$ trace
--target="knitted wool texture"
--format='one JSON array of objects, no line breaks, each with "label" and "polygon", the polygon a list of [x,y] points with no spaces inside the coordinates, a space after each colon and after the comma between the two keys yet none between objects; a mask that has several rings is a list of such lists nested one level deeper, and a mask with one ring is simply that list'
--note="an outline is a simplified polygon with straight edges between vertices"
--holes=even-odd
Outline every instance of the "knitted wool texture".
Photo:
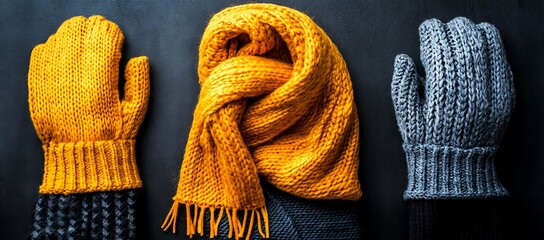
[{"label": "knitted wool texture", "polygon": [[[347,240],[362,239],[362,233],[357,209],[357,201],[333,200],[316,200],[302,199],[281,191],[267,183],[263,180],[262,187],[266,202],[270,226],[270,237],[276,240],[304,240],[308,239],[317,240]],[[219,224],[219,229],[217,239],[229,239],[227,234],[229,229],[229,225],[227,219],[223,218]],[[257,226],[253,226],[250,239],[264,239],[259,234]],[[209,239],[207,235],[201,237],[197,235],[197,239]],[[209,221],[211,215],[205,214],[205,221]],[[243,213],[238,212],[238,217],[243,219]],[[209,225],[206,225],[204,230],[209,233]]]},{"label": "knitted wool texture", "polygon": [[33,212],[31,228],[28,239],[38,240],[39,239],[71,239],[75,240],[84,239],[114,239],[118,240],[135,239],[136,235],[136,190],[124,190],[121,191],[65,195],[59,194],[48,194],[40,195],[37,201]]},{"label": "knitted wool texture", "polygon": [[494,165],[494,157],[514,106],[514,88],[512,74],[506,58],[498,30],[492,25],[487,23],[476,24],[465,18],[459,17],[445,24],[436,19],[426,20],[419,28],[421,56],[426,75],[425,80],[417,75],[415,64],[411,58],[406,55],[397,55],[392,84],[392,95],[397,121],[404,143],[403,147],[406,154],[408,169],[408,186],[404,196],[407,199],[481,198],[506,196],[508,194],[497,178]]},{"label": "knitted wool texture", "polygon": [[118,84],[119,64],[124,36],[118,26],[100,16],[94,16],[87,19],[80,16],[65,21],[54,35],[49,38],[46,43],[36,46],[32,52],[28,77],[30,113],[37,133],[43,144],[45,159],[43,182],[39,189],[41,194],[67,194],[130,189],[142,187],[135,160],[134,146],[137,132],[146,111],[149,92],[149,69],[147,57],[140,57],[129,60],[125,70],[125,95],[123,101],[119,101]]},{"label": "knitted wool texture", "polygon": [[506,206],[505,198],[494,198],[492,199],[453,199],[425,200],[419,199],[407,201],[409,220],[409,240],[433,240],[437,239],[444,240],[488,240],[511,239],[504,237],[505,229],[503,222],[503,217],[500,213]]},{"label": "knitted wool texture", "polygon": [[35,47],[32,53],[28,77],[30,113],[37,133],[43,144],[45,158],[43,182],[40,188],[40,196],[34,208],[33,223],[29,235],[29,239],[135,239],[135,190],[128,190],[142,187],[135,160],[135,137],[146,111],[149,92],[149,65],[146,57],[140,57],[129,60],[125,70],[125,95],[123,101],[119,101],[118,84],[118,75],[123,35],[118,26],[100,16],[94,16],[87,19],[83,17],[74,17],[64,22],[55,34],[50,37],[45,44],[41,44]]},{"label": "knitted wool texture", "polygon": [[[252,226],[256,221],[260,235],[269,238],[268,215],[262,190],[259,181],[259,175],[279,189],[296,196],[311,199],[338,199],[357,200],[361,195],[358,177],[358,142],[359,126],[350,78],[344,60],[336,47],[324,32],[306,15],[290,8],[269,4],[248,4],[225,9],[214,16],[205,30],[200,47],[198,71],[201,90],[183,160],[177,192],[173,199],[174,203],[163,225],[165,230],[171,226],[175,229],[179,204],[185,204],[188,236],[204,232],[204,214],[210,213],[210,237],[218,236],[218,225],[223,215],[227,215],[229,226],[229,235],[238,238],[251,235]],[[243,212],[243,218],[239,218],[237,212]]]}]

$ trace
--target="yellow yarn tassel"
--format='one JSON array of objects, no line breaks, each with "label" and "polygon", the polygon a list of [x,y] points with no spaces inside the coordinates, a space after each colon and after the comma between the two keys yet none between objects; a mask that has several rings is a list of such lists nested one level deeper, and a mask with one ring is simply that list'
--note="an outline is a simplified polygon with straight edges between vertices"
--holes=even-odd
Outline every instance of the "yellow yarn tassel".
[{"label": "yellow yarn tassel", "polygon": [[251,211],[251,215],[249,223],[248,231],[246,236],[246,240],[249,240],[253,229],[254,218],[255,214],[256,211],[253,208]]},{"label": "yellow yarn tassel", "polygon": [[[173,233],[177,232],[176,231],[176,226],[175,222],[177,218],[179,204],[176,201],[172,206],[165,219],[161,227],[162,228],[166,230],[168,227],[172,226]],[[186,211],[187,215],[186,220],[187,218],[187,229],[188,229],[192,228],[192,224],[189,220],[189,216],[190,212],[189,209],[189,205],[186,205],[187,209]]]},{"label": "yellow yarn tassel", "polygon": [[214,227],[215,229],[214,236],[218,236],[218,231],[220,222],[223,216],[224,210],[224,208],[221,208],[219,214],[218,218],[217,218],[215,227]]},{"label": "yellow yarn tassel", "polygon": [[[206,212],[209,212],[210,216],[210,239],[218,235],[218,228],[223,215],[223,211],[226,211],[229,227],[228,237],[237,239],[244,238],[249,239],[254,225],[255,217],[254,218],[256,212],[257,217],[259,232],[263,238],[269,238],[268,214],[267,213],[266,207],[256,209],[242,210],[219,208],[220,210],[217,219],[214,217],[216,208],[214,207],[201,206],[194,204],[185,204],[186,208],[186,216],[187,234],[191,239],[194,234],[198,233],[202,236],[205,223],[204,220]],[[172,226],[172,231],[176,233],[176,220],[178,213],[180,202],[175,201],[161,227],[165,232]],[[238,217],[238,213],[242,213],[243,210],[244,216],[242,222]],[[264,222],[264,232],[262,229],[262,222]],[[251,216],[248,218],[249,211],[251,211]]]},{"label": "yellow yarn tassel", "polygon": [[215,224],[215,208],[211,207],[213,208],[210,208],[210,225],[209,223],[210,229],[210,238],[214,238],[216,233]]}]

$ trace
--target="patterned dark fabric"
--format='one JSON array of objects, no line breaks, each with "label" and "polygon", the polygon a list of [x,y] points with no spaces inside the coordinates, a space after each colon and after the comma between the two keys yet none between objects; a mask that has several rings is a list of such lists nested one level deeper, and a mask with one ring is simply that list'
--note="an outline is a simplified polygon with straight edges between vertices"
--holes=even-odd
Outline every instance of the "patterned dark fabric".
[{"label": "patterned dark fabric", "polygon": [[68,195],[40,195],[36,203],[33,213],[31,228],[28,239],[73,239],[77,240],[86,239],[118,239],[120,240],[135,239],[135,220],[136,190],[124,190],[126,191],[106,192]]},{"label": "patterned dark fabric", "polygon": [[[270,226],[270,239],[285,240],[304,240],[308,239],[317,240],[323,240],[362,239],[362,234],[356,202],[336,200],[312,200],[302,199],[283,192],[261,180],[262,184],[269,216]],[[216,239],[229,239],[227,235],[229,231],[228,220],[223,216],[218,231],[220,235]],[[251,239],[263,239],[259,234],[256,224],[252,229]],[[203,237],[198,235],[195,239],[208,239],[209,225],[207,224]],[[207,213],[205,222],[209,223],[209,216]],[[243,215],[238,217],[242,219]]]}]

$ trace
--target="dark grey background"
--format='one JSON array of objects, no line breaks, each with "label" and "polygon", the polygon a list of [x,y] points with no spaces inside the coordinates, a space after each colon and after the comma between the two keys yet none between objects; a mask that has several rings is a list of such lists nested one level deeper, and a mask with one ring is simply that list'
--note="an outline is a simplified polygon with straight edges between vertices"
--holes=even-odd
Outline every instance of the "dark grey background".
[{"label": "dark grey background", "polygon": [[[366,239],[407,239],[407,217],[402,195],[406,182],[406,167],[390,98],[390,85],[394,55],[405,52],[415,58],[419,57],[418,26],[425,19],[435,17],[447,22],[455,16],[465,16],[477,22],[484,21],[494,23],[501,32],[515,78],[517,97],[516,110],[498,155],[498,169],[500,178],[511,193],[510,203],[505,211],[509,230],[521,239],[544,239],[544,129],[542,125],[544,118],[544,7],[542,1],[487,0],[441,1],[337,1],[277,1],[277,3],[295,8],[308,14],[327,32],[343,54],[351,73],[361,124],[360,173],[364,197],[360,202],[362,226]],[[41,145],[30,120],[27,102],[27,75],[30,53],[34,46],[45,41],[50,34],[54,33],[63,21],[73,16],[100,14],[117,23],[126,35],[123,65],[128,57],[147,55],[151,64],[151,96],[148,114],[138,136],[137,158],[144,184],[141,201],[140,230],[142,239],[171,239],[174,235],[163,233],[159,227],[169,208],[176,187],[181,160],[199,90],[196,70],[199,40],[208,21],[214,13],[228,6],[248,2],[244,1],[186,1],[182,0],[158,1],[88,1],[14,1],[0,0],[0,239],[23,239],[29,227],[30,216],[42,175],[43,159]],[[183,233],[178,233],[177,239],[184,239]]]}]

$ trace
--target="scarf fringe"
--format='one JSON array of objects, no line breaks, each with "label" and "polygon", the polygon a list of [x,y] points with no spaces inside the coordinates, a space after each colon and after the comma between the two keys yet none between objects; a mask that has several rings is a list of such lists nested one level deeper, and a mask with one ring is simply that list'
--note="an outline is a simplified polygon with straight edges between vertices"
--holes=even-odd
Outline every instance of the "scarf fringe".
[{"label": "scarf fringe", "polygon": [[[237,240],[241,238],[250,239],[255,220],[257,221],[258,231],[263,238],[269,238],[269,228],[268,213],[266,207],[251,209],[234,209],[222,207],[218,208],[207,206],[200,206],[196,204],[190,204],[182,203],[175,200],[161,227],[165,232],[171,227],[174,234],[176,231],[176,223],[180,204],[184,204],[185,207],[187,230],[186,234],[191,238],[196,234],[204,235],[204,217],[207,210],[210,215],[209,227],[210,225],[210,239],[218,236],[219,225],[224,215],[227,216],[229,227],[228,237],[237,239]],[[239,218],[238,213],[243,212],[243,219]],[[216,213],[218,214],[216,218]]]}]

